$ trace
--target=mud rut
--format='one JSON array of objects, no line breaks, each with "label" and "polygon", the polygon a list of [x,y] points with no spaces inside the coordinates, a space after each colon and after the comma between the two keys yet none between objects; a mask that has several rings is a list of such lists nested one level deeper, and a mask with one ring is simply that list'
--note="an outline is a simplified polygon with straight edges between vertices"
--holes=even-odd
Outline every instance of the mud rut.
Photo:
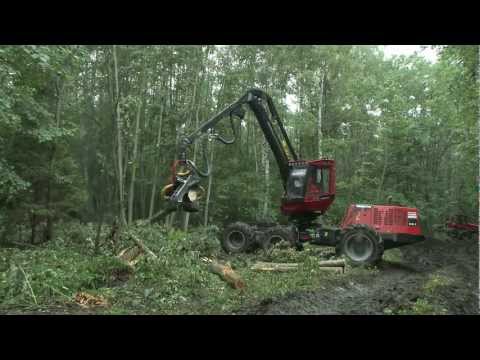
[{"label": "mud rut", "polygon": [[384,314],[384,309],[398,309],[407,308],[425,296],[425,285],[433,275],[440,275],[449,279],[448,285],[441,286],[435,292],[432,300],[435,306],[446,310],[446,314],[479,314],[479,297],[478,293],[479,281],[478,255],[479,247],[478,238],[465,240],[451,239],[442,241],[431,239],[421,244],[400,248],[402,260],[398,262],[384,261],[377,271],[364,271],[339,278],[326,281],[324,286],[315,291],[291,293],[281,298],[267,300],[251,309],[241,310],[239,314],[263,314],[267,315],[290,314],[304,315],[323,314]]}]

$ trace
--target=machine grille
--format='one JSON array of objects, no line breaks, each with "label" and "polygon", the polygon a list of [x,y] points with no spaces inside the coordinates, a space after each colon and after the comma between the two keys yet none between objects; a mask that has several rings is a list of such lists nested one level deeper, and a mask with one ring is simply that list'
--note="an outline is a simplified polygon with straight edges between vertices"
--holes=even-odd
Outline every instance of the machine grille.
[{"label": "machine grille", "polygon": [[400,226],[406,226],[407,224],[407,220],[406,211],[403,209],[395,209],[395,225]]},{"label": "machine grille", "polygon": [[385,225],[393,225],[393,209],[389,208],[391,209],[387,209],[384,221]]},{"label": "machine grille", "polygon": [[381,225],[381,223],[382,219],[380,210],[378,208],[374,208],[374,224],[377,225]]},{"label": "machine grille", "polygon": [[407,226],[407,219],[406,210],[404,209],[394,208],[380,209],[374,208],[374,225],[383,225],[390,226],[394,225],[399,226]]}]

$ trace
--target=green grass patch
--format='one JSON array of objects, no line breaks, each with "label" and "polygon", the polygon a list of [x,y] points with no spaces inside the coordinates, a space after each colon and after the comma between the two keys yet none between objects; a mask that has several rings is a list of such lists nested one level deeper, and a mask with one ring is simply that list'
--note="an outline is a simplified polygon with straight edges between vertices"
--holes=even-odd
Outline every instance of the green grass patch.
[{"label": "green grass patch", "polygon": [[451,279],[444,275],[438,274],[433,274],[424,285],[425,292],[429,295],[435,295],[436,292],[441,288],[449,285],[452,283],[452,279]]},{"label": "green grass patch", "polygon": [[383,259],[386,261],[393,262],[397,263],[402,261],[402,253],[400,249],[396,248],[392,249],[388,249],[388,250],[384,252]]},{"label": "green grass patch", "polygon": [[[343,276],[320,271],[317,265],[318,260],[332,257],[331,251],[315,247],[306,247],[304,251],[299,252],[292,249],[275,249],[269,254],[261,252],[230,256],[221,251],[216,228],[199,229],[186,233],[179,231],[169,231],[161,226],[154,225],[132,227],[128,230],[145,243],[159,257],[155,261],[144,256],[135,266],[134,272],[130,274],[128,266],[113,256],[119,249],[134,244],[128,238],[128,233],[123,234],[116,250],[103,245],[100,255],[95,253],[92,239],[95,233],[94,227],[83,228],[76,226],[72,229],[73,239],[68,237],[69,231],[67,227],[63,228],[55,241],[31,250],[0,249],[0,309],[27,306],[40,308],[60,304],[71,304],[76,293],[82,291],[105,297],[112,306],[104,309],[98,309],[99,313],[120,314],[229,314],[253,305],[267,298],[272,298],[296,291],[313,289],[330,278]],[[228,261],[245,281],[247,287],[241,291],[230,288],[219,276],[210,272],[207,265],[202,261],[203,257],[213,258],[223,261]],[[299,269],[289,272],[253,272],[249,267],[256,261],[295,262],[300,264]],[[118,281],[118,273],[128,274]],[[104,229],[103,239],[109,229]]]}]

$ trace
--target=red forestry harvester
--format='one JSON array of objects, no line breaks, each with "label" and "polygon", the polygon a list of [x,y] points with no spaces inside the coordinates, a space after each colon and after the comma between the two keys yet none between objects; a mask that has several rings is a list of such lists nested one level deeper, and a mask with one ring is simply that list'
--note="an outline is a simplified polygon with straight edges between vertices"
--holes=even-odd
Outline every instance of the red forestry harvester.
[{"label": "red forestry harvester", "polygon": [[[171,209],[181,209],[188,212],[199,211],[198,202],[204,189],[200,186],[201,178],[209,176],[209,167],[205,151],[204,156],[208,168],[204,171],[200,170],[186,155],[187,148],[202,136],[206,135],[225,144],[232,144],[236,138],[234,117],[243,119],[245,114],[244,105],[252,110],[277,162],[284,190],[284,194],[281,200],[281,212],[289,218],[289,225],[233,223],[225,228],[221,244],[224,250],[230,253],[238,253],[268,247],[277,242],[284,241],[300,250],[305,242],[328,246],[335,246],[338,253],[343,254],[353,265],[367,265],[379,262],[385,249],[418,242],[424,239],[421,232],[417,209],[397,206],[379,205],[351,205],[347,210],[341,226],[335,228],[318,225],[315,220],[327,211],[335,197],[335,162],[329,159],[307,160],[299,159],[288,137],[282,122],[269,95],[258,89],[251,89],[237,101],[204,123],[191,134],[183,139],[180,145],[178,160],[174,163],[172,183],[164,187],[162,193],[171,205]],[[233,139],[226,139],[214,132],[214,128],[225,116],[230,118],[233,134]]]}]

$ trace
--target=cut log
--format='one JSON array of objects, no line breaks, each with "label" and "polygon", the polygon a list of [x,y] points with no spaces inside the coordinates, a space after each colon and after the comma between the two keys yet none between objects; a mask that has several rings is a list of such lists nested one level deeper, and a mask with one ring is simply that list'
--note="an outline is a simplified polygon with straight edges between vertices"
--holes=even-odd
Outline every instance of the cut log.
[{"label": "cut log", "polygon": [[260,271],[271,271],[284,272],[292,270],[296,270],[298,268],[298,264],[296,263],[276,263],[260,262],[256,262],[251,268],[251,270]]},{"label": "cut log", "polygon": [[334,273],[344,273],[344,267],[332,267],[329,266],[325,267],[319,267],[317,270],[333,272]]},{"label": "cut log", "polygon": [[342,260],[333,260],[319,261],[318,265],[321,267],[345,267],[345,262],[342,258]]},{"label": "cut log", "polygon": [[[298,263],[281,263],[261,262],[257,262],[249,269],[256,271],[266,271],[281,272],[285,272],[293,270],[297,270],[299,265]],[[344,269],[345,263],[343,260],[334,260],[330,261],[323,261],[319,262],[318,270],[335,272],[338,273],[344,273]]]},{"label": "cut log", "polygon": [[245,287],[245,283],[237,273],[233,271],[233,270],[229,265],[225,265],[215,261],[211,261],[209,265],[209,270],[214,273],[218,275],[232,287],[235,289],[242,289]]},{"label": "cut log", "polygon": [[143,251],[151,257],[155,259],[158,259],[158,256],[154,253],[139,239],[134,235],[130,233],[129,236]]}]

